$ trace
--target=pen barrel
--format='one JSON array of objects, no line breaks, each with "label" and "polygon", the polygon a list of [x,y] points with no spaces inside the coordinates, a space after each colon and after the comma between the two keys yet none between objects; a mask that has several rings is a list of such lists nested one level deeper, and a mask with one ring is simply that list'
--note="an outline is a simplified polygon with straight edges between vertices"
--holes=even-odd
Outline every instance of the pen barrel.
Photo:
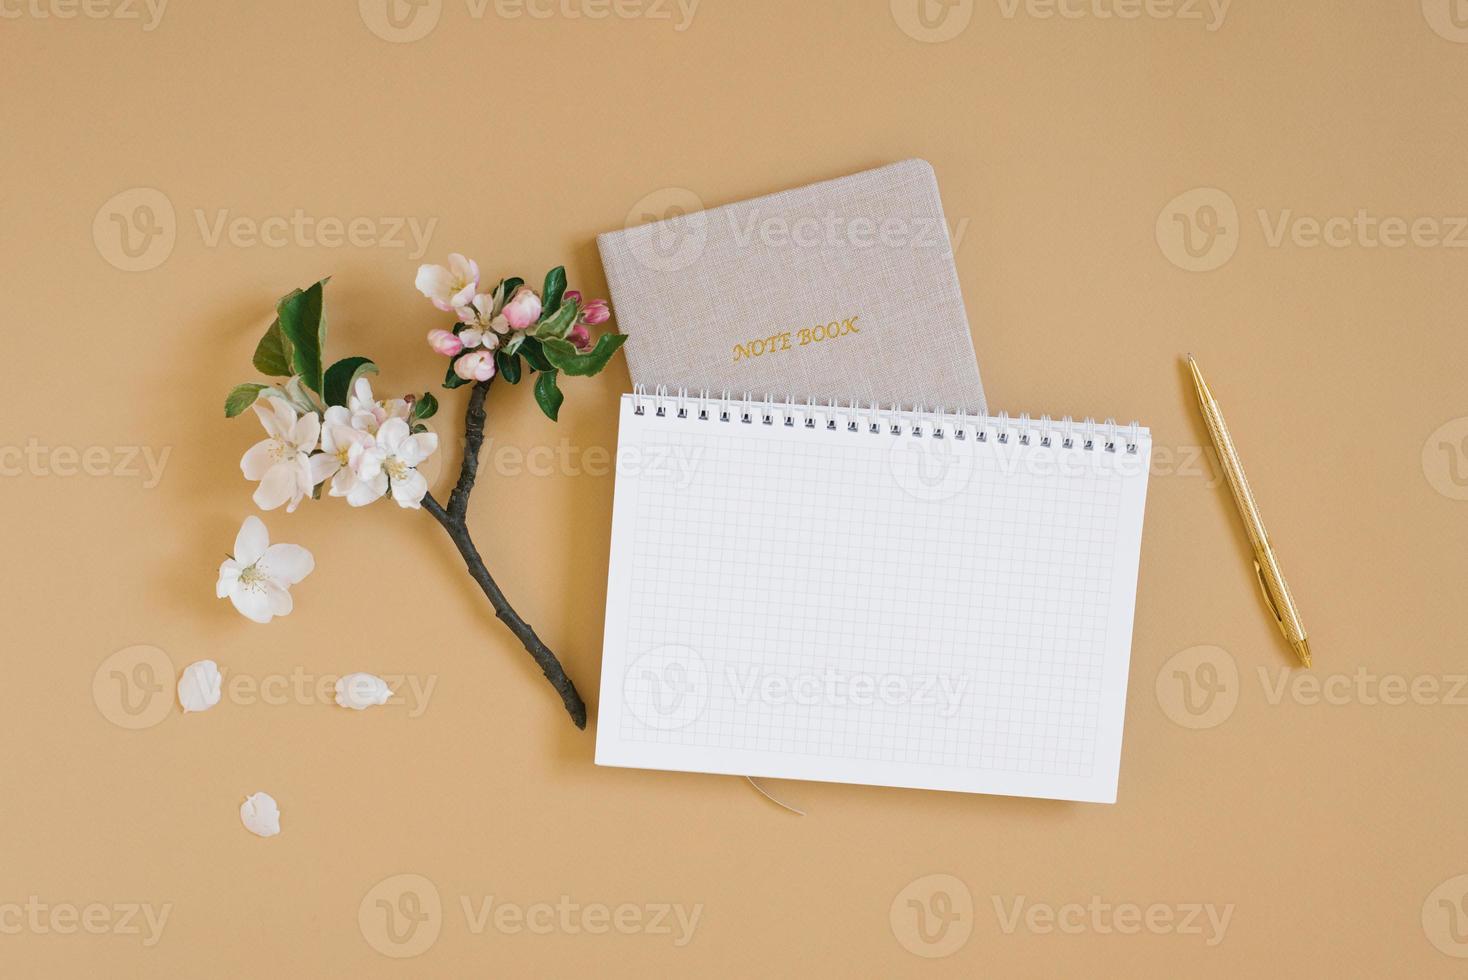
[{"label": "pen barrel", "polygon": [[1268,550],[1267,534],[1248,480],[1217,404],[1211,397],[1200,396],[1200,406],[1209,432],[1219,456],[1219,460],[1251,544],[1257,554]]}]

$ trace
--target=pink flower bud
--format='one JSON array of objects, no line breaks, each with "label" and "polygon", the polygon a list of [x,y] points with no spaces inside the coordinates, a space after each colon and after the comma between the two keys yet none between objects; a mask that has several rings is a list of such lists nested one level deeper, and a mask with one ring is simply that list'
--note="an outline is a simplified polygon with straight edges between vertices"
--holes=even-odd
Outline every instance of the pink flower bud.
[{"label": "pink flower bud", "polygon": [[495,372],[495,364],[493,354],[483,351],[473,351],[460,357],[453,365],[454,374],[467,381],[487,381],[493,377]]},{"label": "pink flower bud", "polygon": [[598,299],[588,302],[578,318],[580,322],[589,325],[598,325],[606,322],[611,316],[610,308],[606,300]]},{"label": "pink flower bud", "polygon": [[518,288],[510,299],[504,306],[502,312],[512,329],[523,330],[535,324],[541,314],[542,306],[540,297],[530,287],[523,285]]},{"label": "pink flower bud", "polygon": [[427,334],[429,346],[436,352],[445,356],[454,356],[464,349],[464,344],[453,332],[445,329],[433,329]]},{"label": "pink flower bud", "polygon": [[579,290],[567,290],[563,295],[563,301],[568,303],[573,302],[580,302],[582,295]]},{"label": "pink flower bud", "polygon": [[577,324],[568,332],[565,339],[571,343],[579,350],[585,351],[591,347],[591,338],[589,329],[585,325]]}]

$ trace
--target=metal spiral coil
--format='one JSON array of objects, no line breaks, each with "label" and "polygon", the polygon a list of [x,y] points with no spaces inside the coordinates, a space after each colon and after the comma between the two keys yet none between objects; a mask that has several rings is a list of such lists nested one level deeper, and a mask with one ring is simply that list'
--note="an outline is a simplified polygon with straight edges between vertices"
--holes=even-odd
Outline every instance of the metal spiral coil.
[{"label": "metal spiral coil", "polygon": [[965,411],[929,410],[920,405],[907,408],[832,399],[822,404],[808,398],[802,403],[793,398],[778,401],[769,395],[757,399],[747,392],[737,397],[727,390],[717,395],[705,390],[693,395],[685,387],[672,392],[664,385],[650,391],[638,384],[631,394],[634,414],[645,415],[650,407],[655,416],[748,425],[761,425],[898,435],[1012,446],[1055,448],[1093,452],[1137,454],[1143,430],[1136,421],[1122,426],[1110,418],[1100,423],[1088,417],[1078,421],[1067,415],[1058,421],[1045,414],[1036,419],[1025,413],[1013,418],[1006,411],[995,415],[972,414]]}]

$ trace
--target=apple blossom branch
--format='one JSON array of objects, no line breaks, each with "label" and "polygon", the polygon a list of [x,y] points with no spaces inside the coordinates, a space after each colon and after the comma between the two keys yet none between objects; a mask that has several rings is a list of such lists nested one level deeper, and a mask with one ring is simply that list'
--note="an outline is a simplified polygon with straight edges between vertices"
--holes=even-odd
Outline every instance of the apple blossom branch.
[{"label": "apple blossom branch", "polygon": [[429,492],[423,497],[422,505],[446,531],[466,563],[467,570],[494,607],[496,615],[520,641],[560,696],[575,725],[580,729],[585,729],[587,718],[586,705],[556,656],[509,603],[480,556],[467,527],[467,512],[469,499],[475,484],[486,419],[484,404],[492,380],[475,382],[469,398],[465,418],[465,448],[459,476],[446,508]]},{"label": "apple blossom branch", "polygon": [[[568,287],[563,266],[548,271],[540,294],[517,277],[502,278],[492,289],[481,290],[478,264],[455,252],[446,266],[421,265],[414,284],[439,310],[457,317],[452,330],[436,328],[428,332],[429,347],[449,359],[443,387],[472,386],[466,410],[465,451],[457,483],[445,506],[428,493],[428,483],[417,467],[438,450],[438,437],[425,424],[440,407],[432,392],[379,401],[367,376],[379,372],[376,363],[361,355],[326,361],[325,279],[287,294],[276,305],[276,317],[257,345],[252,364],[271,381],[239,383],[227,394],[224,407],[227,419],[253,409],[268,435],[241,458],[241,474],[258,485],[251,499],[264,511],[284,506],[288,512],[326,492],[363,508],[389,496],[400,508],[427,509],[454,541],[470,573],[494,607],[497,617],[515,634],[555,688],[576,726],[585,729],[586,705],[556,657],[506,599],[475,546],[467,526],[469,498],[475,483],[486,422],[484,403],[492,379],[500,375],[512,386],[532,375],[535,403],[554,422],[564,399],[557,379],[599,374],[624,342],[626,336],[605,331],[593,339],[592,328],[610,321],[611,311],[605,300],[589,300]],[[292,610],[289,586],[300,579],[281,578],[275,559],[261,566],[250,547],[224,565],[216,593],[230,597],[243,614],[262,623]]]}]

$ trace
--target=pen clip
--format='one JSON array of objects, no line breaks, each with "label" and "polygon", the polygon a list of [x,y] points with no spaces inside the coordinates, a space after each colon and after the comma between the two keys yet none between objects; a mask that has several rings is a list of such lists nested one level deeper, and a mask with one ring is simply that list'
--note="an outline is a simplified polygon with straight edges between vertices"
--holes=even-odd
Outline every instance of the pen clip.
[{"label": "pen clip", "polygon": [[1285,628],[1283,617],[1265,580],[1261,563],[1256,556],[1253,563],[1260,589],[1266,604],[1274,616],[1282,632]]}]

